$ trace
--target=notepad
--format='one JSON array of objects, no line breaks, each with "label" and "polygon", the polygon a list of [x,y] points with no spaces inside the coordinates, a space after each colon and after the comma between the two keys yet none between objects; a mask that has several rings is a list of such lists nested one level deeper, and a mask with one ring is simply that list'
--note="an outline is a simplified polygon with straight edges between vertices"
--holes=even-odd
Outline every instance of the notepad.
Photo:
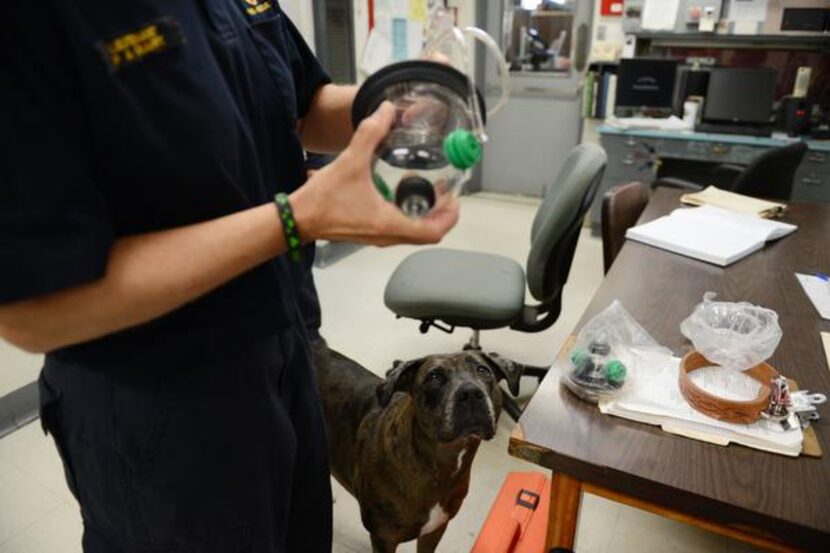
[{"label": "notepad", "polygon": [[[780,423],[762,419],[749,425],[727,423],[707,416],[697,411],[688,404],[680,392],[678,381],[680,358],[634,350],[630,353],[634,358],[627,360],[637,369],[630,383],[617,397],[600,401],[599,408],[602,413],[661,427],[666,432],[724,446],[732,443],[789,456],[797,456],[801,453],[804,436],[800,428],[785,430]],[[720,395],[737,399],[752,398],[757,392],[758,383],[743,375],[731,373],[722,369],[708,372],[703,368],[690,375],[697,384],[708,390],[718,390]]]},{"label": "notepad", "polygon": [[678,209],[667,215],[645,224],[630,228],[626,233],[627,238],[679,254],[721,266],[727,266],[763,248],[766,242],[778,239],[791,233],[798,229],[795,225],[763,219],[754,216],[732,212],[711,206],[704,206],[697,208],[684,208]]},{"label": "notepad", "polygon": [[702,191],[681,196],[681,202],[688,205],[699,206],[708,205],[732,211],[766,218],[777,217],[784,213],[787,208],[786,204],[758,199],[728,191],[722,190],[712,185]]}]

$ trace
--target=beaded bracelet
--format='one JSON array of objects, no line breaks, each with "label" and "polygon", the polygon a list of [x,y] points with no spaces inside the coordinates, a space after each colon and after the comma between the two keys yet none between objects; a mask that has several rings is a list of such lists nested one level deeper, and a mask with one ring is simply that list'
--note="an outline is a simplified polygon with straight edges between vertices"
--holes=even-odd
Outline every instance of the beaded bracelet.
[{"label": "beaded bracelet", "polygon": [[277,193],[274,198],[278,213],[281,220],[284,234],[290,257],[293,261],[298,262],[301,260],[301,242],[298,231],[292,208],[289,201],[288,195],[284,193]]}]

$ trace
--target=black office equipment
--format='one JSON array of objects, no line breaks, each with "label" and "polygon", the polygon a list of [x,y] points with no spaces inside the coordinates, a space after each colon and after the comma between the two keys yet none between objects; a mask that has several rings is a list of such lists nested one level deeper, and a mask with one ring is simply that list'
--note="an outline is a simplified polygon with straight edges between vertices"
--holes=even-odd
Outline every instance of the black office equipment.
[{"label": "black office equipment", "polygon": [[711,71],[708,85],[702,123],[696,129],[703,132],[713,132],[767,136],[771,134],[770,121],[778,71],[771,69],[718,68]]},{"label": "black office equipment", "polygon": [[668,116],[672,113],[677,67],[677,61],[665,59],[633,58],[621,60],[618,71],[615,115],[625,117],[637,115],[654,116]]},{"label": "black office equipment", "polygon": [[684,103],[689,96],[700,97],[705,97],[707,92],[710,71],[707,69],[695,69],[689,66],[684,66],[679,69],[678,74],[678,79],[674,103],[674,111],[676,115],[683,117],[683,107]]},{"label": "black office equipment", "polygon": [[798,136],[809,134],[811,123],[812,101],[807,98],[803,98],[787,96],[781,99],[779,122],[781,128],[790,136]]},{"label": "black office equipment", "polygon": [[781,23],[781,31],[821,32],[830,30],[830,10],[826,8],[784,8]]}]

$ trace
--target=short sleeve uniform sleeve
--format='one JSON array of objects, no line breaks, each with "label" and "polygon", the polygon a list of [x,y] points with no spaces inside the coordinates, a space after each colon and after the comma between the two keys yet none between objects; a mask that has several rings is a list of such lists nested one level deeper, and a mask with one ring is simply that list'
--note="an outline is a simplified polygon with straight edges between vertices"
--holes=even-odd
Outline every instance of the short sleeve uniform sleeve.
[{"label": "short sleeve uniform sleeve", "polygon": [[298,116],[302,118],[307,114],[318,88],[332,81],[304,40],[301,34],[287,16],[283,13],[281,17],[284,28],[287,60],[290,66],[295,87]]},{"label": "short sleeve uniform sleeve", "polygon": [[32,89],[24,84],[25,80],[0,68],[0,134],[0,304],[22,300],[95,280],[104,276],[109,250],[113,239],[105,201],[93,182],[82,159],[83,138],[59,130],[68,128],[66,120],[54,108],[55,104],[65,104],[65,100],[49,102],[48,91]]}]

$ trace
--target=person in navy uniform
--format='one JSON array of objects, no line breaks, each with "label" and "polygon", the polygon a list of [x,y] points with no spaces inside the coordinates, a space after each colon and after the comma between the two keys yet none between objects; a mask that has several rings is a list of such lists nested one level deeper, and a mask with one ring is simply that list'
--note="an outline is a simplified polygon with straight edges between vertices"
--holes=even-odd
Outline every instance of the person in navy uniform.
[{"label": "person in navy uniform", "polygon": [[[353,132],[349,114],[356,89],[333,85],[275,0],[147,0],[123,2],[46,0],[7,4],[0,26],[0,337],[28,351],[47,353],[40,380],[42,426],[54,439],[64,465],[68,485],[79,502],[84,524],[83,550],[90,553],[200,553],[329,551],[331,547],[331,497],[324,426],[314,385],[307,337],[297,306],[298,290],[309,270],[291,238],[348,240],[378,245],[437,242],[457,221],[458,207],[453,201],[422,220],[408,220],[373,189],[370,172],[372,152],[389,130],[396,110],[386,103]],[[343,153],[306,182],[303,150]],[[278,208],[272,199],[281,191],[289,200]]]}]

